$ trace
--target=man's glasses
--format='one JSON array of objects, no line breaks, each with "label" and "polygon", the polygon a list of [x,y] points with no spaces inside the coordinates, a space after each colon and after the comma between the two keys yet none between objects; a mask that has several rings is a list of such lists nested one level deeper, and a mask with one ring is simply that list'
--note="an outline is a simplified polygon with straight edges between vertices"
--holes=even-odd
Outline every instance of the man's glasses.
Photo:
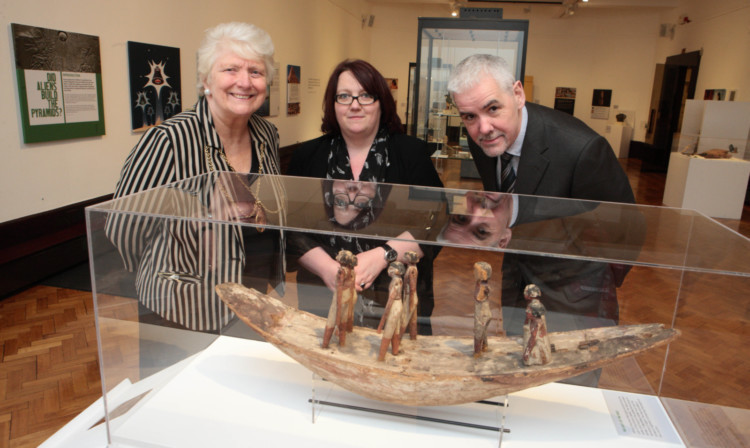
[{"label": "man's glasses", "polygon": [[372,104],[377,100],[376,96],[368,93],[363,93],[358,96],[354,96],[347,93],[343,93],[335,95],[335,101],[340,104],[345,105],[351,105],[356,98],[360,105],[368,105]]},{"label": "man's glasses", "polygon": [[351,205],[361,210],[371,207],[372,203],[372,199],[364,195],[357,194],[352,201],[347,193],[346,195],[342,193],[340,194],[335,194],[333,197],[333,205],[338,208],[345,208],[350,205]]}]

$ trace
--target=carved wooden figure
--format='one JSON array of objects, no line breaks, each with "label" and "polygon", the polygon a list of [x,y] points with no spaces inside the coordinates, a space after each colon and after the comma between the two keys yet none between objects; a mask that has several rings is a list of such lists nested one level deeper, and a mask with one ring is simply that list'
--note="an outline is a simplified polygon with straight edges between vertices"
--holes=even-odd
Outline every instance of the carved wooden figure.
[{"label": "carved wooden figure", "polygon": [[522,356],[525,365],[543,365],[551,362],[551,346],[547,332],[546,317],[546,310],[539,298],[541,295],[541,291],[536,285],[530,284],[524,290],[524,295],[527,301],[526,316],[523,335],[524,349]]},{"label": "carved wooden figure", "polygon": [[391,345],[393,355],[397,355],[399,350],[401,335],[401,326],[403,310],[402,298],[403,290],[403,282],[402,277],[405,271],[404,265],[400,262],[396,261],[391,263],[388,268],[388,274],[392,278],[389,288],[389,296],[383,316],[378,327],[378,332],[382,332],[382,336],[379,354],[378,361],[384,361],[388,346]]},{"label": "carved wooden figure", "polygon": [[[342,305],[341,324],[340,331],[345,330],[346,333],[352,333],[354,326],[354,310],[357,299],[356,282],[356,276],[354,268],[358,265],[358,258],[351,252],[342,250],[337,256],[337,261],[344,263],[349,267],[348,275],[344,285],[344,291]],[[343,256],[341,252],[344,252]]]},{"label": "carved wooden figure", "polygon": [[418,254],[413,251],[407,251],[404,255],[407,265],[404,277],[404,285],[403,304],[404,308],[403,319],[400,331],[402,335],[406,333],[407,325],[409,328],[410,339],[417,339],[417,308],[418,304],[417,283],[418,271],[416,265],[419,260]]},{"label": "carved wooden figure", "polygon": [[337,275],[336,285],[323,337],[322,347],[327,349],[334,331],[338,328],[339,346],[345,346],[347,329],[350,333],[353,325],[353,309],[357,298],[355,286],[355,275],[354,268],[357,264],[357,259],[351,251],[341,250],[337,255],[336,259],[340,265]]},{"label": "carved wooden figure", "polygon": [[488,282],[492,272],[491,266],[485,262],[478,262],[474,264],[474,275],[476,282],[474,295],[475,303],[474,326],[474,357],[479,357],[481,353],[487,350],[488,345],[487,338],[488,328],[492,317],[489,299],[490,289]]}]

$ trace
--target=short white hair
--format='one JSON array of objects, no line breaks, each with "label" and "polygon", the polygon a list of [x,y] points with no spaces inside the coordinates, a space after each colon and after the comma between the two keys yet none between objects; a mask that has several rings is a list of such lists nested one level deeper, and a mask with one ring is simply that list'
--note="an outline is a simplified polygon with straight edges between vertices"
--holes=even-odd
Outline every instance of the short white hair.
[{"label": "short white hair", "polygon": [[516,82],[515,75],[511,72],[507,63],[502,57],[488,54],[474,54],[462,60],[451,73],[447,87],[449,92],[452,96],[457,93],[461,93],[469,88],[474,87],[481,79],[483,75],[489,75],[496,81],[499,87],[509,93],[513,93],[513,86]]},{"label": "short white hair", "polygon": [[266,77],[269,83],[274,74],[274,45],[268,33],[255,25],[239,22],[222,23],[207,30],[202,43],[198,51],[197,61],[198,81],[197,86],[199,98],[204,94],[204,83],[209,79],[211,70],[221,52],[225,50],[230,50],[238,56],[247,59],[261,59],[265,65]]}]

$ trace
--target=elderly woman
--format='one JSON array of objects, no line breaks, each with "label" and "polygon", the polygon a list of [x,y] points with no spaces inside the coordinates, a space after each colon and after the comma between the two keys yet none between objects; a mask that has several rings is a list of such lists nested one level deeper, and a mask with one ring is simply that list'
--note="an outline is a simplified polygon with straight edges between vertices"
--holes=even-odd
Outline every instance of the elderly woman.
[{"label": "elderly woman", "polygon": [[[248,186],[257,178],[250,173],[279,174],[278,133],[274,125],[255,114],[266,98],[266,86],[274,71],[274,46],[268,34],[256,26],[243,23],[225,23],[208,30],[198,52],[199,99],[194,110],[179,114],[147,131],[126,159],[115,193],[119,197],[210,172],[229,171],[249,174],[241,183]],[[165,222],[148,228],[142,221],[123,220],[108,223],[108,235],[120,252],[128,269],[137,273],[136,287],[141,305],[167,321],[195,330],[217,331],[230,320],[232,314],[214,294],[214,285],[228,281],[241,281],[240,276],[248,275],[267,283],[270,274],[281,274],[280,263],[270,264],[262,256],[283,252],[272,246],[281,244],[278,234],[216,224],[175,223]],[[226,200],[225,208],[239,209],[241,204],[232,201],[226,192],[243,185],[224,186],[215,183],[195,186],[196,191],[190,191],[209,209],[215,209],[218,202]],[[260,272],[252,269],[274,265],[277,273]],[[219,179],[218,174],[207,178]],[[224,258],[216,259],[219,252]]]},{"label": "elderly woman", "polygon": [[[338,65],[330,76],[324,96],[322,126],[323,136],[304,143],[293,154],[288,171],[290,175],[357,181],[364,185],[369,182],[379,182],[442,187],[442,183],[431,161],[426,142],[403,134],[403,126],[396,112],[396,105],[384,78],[370,63],[360,60],[345,60]],[[302,268],[297,276],[300,308],[323,315],[328,308],[326,300],[330,300],[330,293],[316,293],[306,285],[322,284],[333,290],[338,266],[334,258],[339,249],[346,248],[357,254],[358,262],[355,270],[357,290],[365,295],[360,304],[369,320],[358,323],[377,326],[383,307],[387,303],[389,279],[385,271],[391,260],[405,262],[404,255],[407,251],[416,251],[421,259],[419,266],[419,288],[421,322],[426,323],[433,307],[432,280],[432,263],[435,253],[408,240],[411,236],[406,232],[397,239],[386,242],[361,238],[352,239],[333,237],[295,237],[294,244]],[[354,207],[358,196],[363,196],[354,181],[348,194],[350,202],[339,206]],[[421,332],[429,332],[429,326],[422,325]],[[361,213],[369,213],[365,206]]]}]

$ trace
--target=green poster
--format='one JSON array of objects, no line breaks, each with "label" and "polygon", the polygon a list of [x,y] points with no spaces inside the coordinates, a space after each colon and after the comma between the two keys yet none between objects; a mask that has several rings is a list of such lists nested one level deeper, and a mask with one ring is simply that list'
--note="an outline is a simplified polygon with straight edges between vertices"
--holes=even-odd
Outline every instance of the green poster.
[{"label": "green poster", "polygon": [[12,24],[17,83],[24,142],[32,143],[104,135],[105,131],[103,105],[99,37],[16,24]]}]

